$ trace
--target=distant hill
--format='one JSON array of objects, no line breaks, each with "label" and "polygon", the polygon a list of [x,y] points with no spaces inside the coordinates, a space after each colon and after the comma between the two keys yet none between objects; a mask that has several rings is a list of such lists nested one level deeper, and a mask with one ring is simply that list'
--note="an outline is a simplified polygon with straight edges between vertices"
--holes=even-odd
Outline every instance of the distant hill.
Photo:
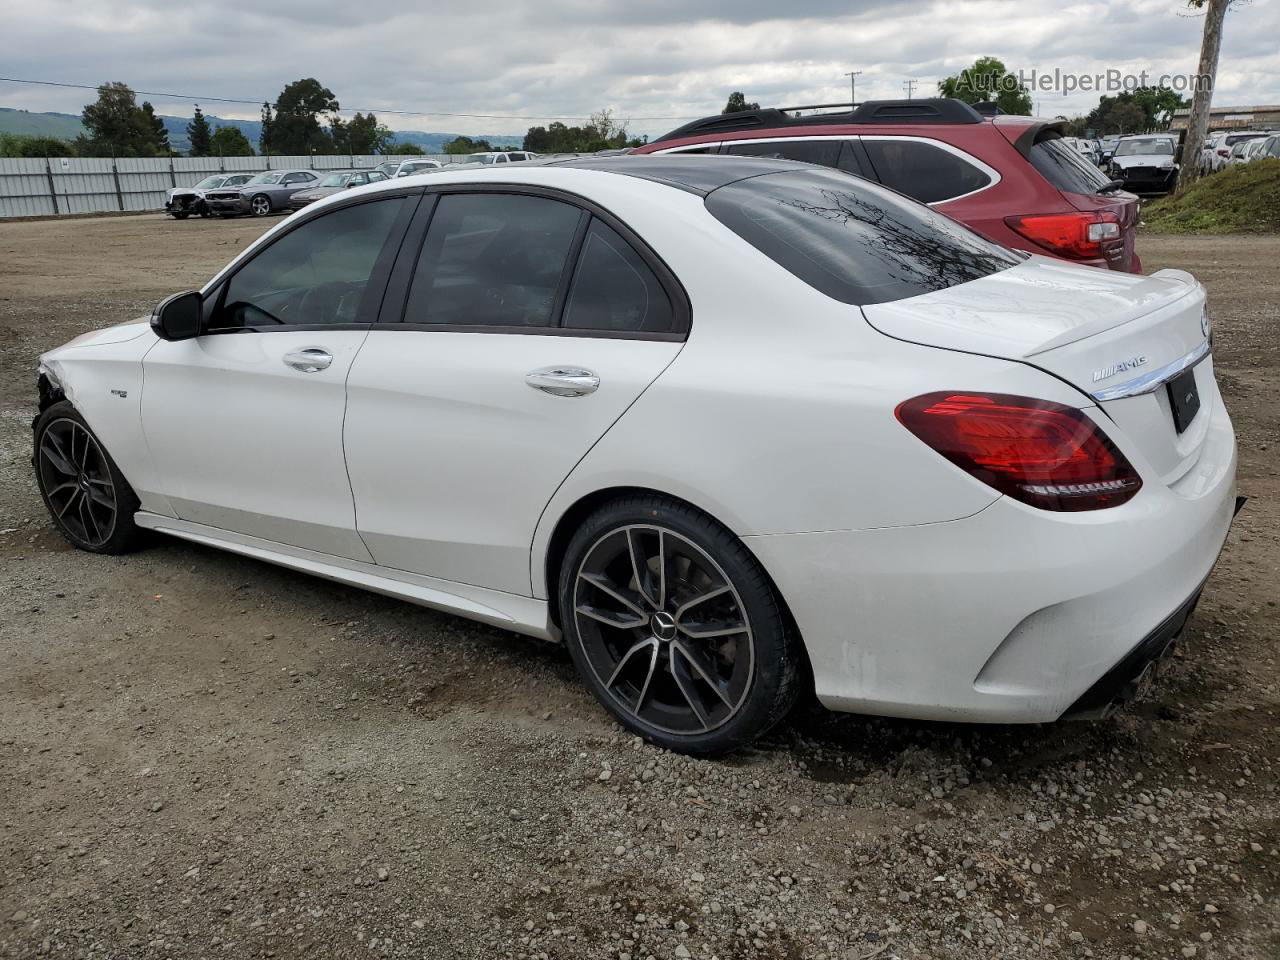
[{"label": "distant hill", "polygon": [[[0,133],[34,136],[47,136],[71,140],[85,131],[78,116],[62,113],[35,113],[24,110],[0,107]],[[443,153],[443,144],[459,135],[445,132],[395,131],[396,142],[416,144],[427,153]],[[168,131],[170,143],[175,150],[185,153],[190,147],[186,129],[191,117],[160,116]],[[212,129],[227,126],[239,128],[256,150],[261,130],[261,121],[226,119],[206,114]],[[524,134],[490,134],[472,135],[472,139],[484,139],[495,145],[512,145],[518,147],[522,144]]]}]

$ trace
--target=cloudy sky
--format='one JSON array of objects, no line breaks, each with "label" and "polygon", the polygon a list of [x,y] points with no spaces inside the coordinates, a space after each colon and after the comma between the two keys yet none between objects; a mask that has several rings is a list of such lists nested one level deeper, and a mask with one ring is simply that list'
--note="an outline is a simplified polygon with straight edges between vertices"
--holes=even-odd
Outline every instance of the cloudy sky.
[{"label": "cloudy sky", "polygon": [[[784,105],[848,99],[846,71],[859,69],[858,98],[900,98],[905,79],[918,79],[917,96],[934,92],[936,81],[985,55],[996,55],[1014,69],[1094,75],[1113,70],[1156,77],[1195,72],[1202,20],[1189,14],[1185,0],[953,0],[944,4],[911,0],[535,0],[525,3],[400,0],[227,0],[215,3],[154,0],[0,0],[0,72],[9,77],[91,84],[119,79],[140,90],[199,95],[207,113],[256,118],[254,106],[218,103],[211,98],[274,99],[286,81],[313,75],[332,89],[344,108],[374,109],[393,129],[515,133],[548,117],[578,118],[607,106],[636,133],[659,134],[684,119],[719,111],[731,89],[763,104]],[[1248,0],[1236,4],[1227,18],[1215,104],[1280,103],[1280,0]],[[78,113],[91,92],[0,82],[0,106]],[[1036,92],[1041,115],[1082,113],[1097,103],[1098,92]],[[190,114],[191,101],[151,95],[159,113]],[[391,108],[431,115],[393,116]],[[444,114],[504,115],[489,119]]]}]

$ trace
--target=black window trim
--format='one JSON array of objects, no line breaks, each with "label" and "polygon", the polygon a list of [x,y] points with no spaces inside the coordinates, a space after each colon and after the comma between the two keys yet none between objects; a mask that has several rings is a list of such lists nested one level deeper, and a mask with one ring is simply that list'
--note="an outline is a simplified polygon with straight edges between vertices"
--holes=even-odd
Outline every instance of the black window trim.
[{"label": "black window trim", "polygon": [[[386,296],[391,270],[422,199],[423,188],[416,187],[356,198],[318,210],[295,212],[290,219],[295,220],[272,237],[218,281],[217,287],[204,298],[201,336],[265,333],[291,331],[295,332],[368,330],[374,325]],[[246,266],[285,237],[315,220],[359,205],[392,199],[407,199],[392,226],[390,238],[379,255],[370,274],[369,289],[377,294],[361,304],[361,315],[370,319],[348,324],[278,324],[208,329],[208,323],[223,309],[225,296],[231,281]]]},{"label": "black window trim", "polygon": [[[383,299],[382,309],[374,326],[380,330],[425,332],[574,337],[578,338],[678,342],[687,340],[691,325],[691,307],[687,292],[669,266],[628,226],[610,211],[582,195],[560,189],[528,184],[494,182],[429,185],[423,187],[424,196],[408,232],[402,241]],[[492,193],[542,197],[568,203],[582,212],[553,307],[553,324],[546,326],[513,326],[413,323],[404,321],[411,281],[439,197],[450,194],[473,194]],[[674,328],[671,332],[602,330],[563,327],[563,317],[570,281],[576,274],[588,226],[593,216],[612,228],[634,251],[656,276],[671,302]]]}]

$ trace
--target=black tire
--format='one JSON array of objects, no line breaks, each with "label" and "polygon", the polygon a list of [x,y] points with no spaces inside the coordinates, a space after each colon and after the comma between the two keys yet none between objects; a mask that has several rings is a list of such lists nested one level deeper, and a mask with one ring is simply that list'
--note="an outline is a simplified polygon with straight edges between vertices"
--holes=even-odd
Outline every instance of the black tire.
[{"label": "black tire", "polygon": [[560,571],[558,589],[563,634],[578,673],[606,709],[629,730],[668,749],[687,754],[719,754],[743,747],[766,733],[789,713],[800,693],[803,654],[769,578],[740,540],[721,524],[691,506],[657,495],[636,495],[609,502],[589,515],[570,539]]},{"label": "black tire", "polygon": [[33,461],[42,498],[59,532],[75,547],[92,553],[121,554],[135,549],[143,537],[133,518],[140,505],[136,494],[85,420],[67,400],[51,404],[37,419],[34,432],[35,447]]},{"label": "black tire", "polygon": [[178,220],[183,220],[188,219],[189,213],[185,212],[174,212],[170,215]]},{"label": "black tire", "polygon": [[268,195],[260,193],[252,196],[249,200],[250,213],[256,217],[263,217],[268,215],[273,212],[272,201]]}]

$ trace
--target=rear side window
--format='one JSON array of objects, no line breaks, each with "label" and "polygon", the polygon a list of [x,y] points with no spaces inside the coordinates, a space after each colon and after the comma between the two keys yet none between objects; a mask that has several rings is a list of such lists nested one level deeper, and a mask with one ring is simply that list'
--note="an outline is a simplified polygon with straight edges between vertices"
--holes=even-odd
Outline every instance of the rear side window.
[{"label": "rear side window", "polygon": [[858,162],[854,148],[847,140],[796,139],[779,141],[743,141],[724,144],[723,151],[729,154],[792,160],[840,169],[859,175],[867,175]]},{"label": "rear side window", "polygon": [[593,219],[586,235],[566,305],[563,325],[568,328],[602,330],[617,332],[672,332],[675,320],[670,299],[656,276],[630,245],[613,230],[598,219]]},{"label": "rear side window", "polygon": [[557,291],[583,213],[570,204],[548,198],[510,194],[483,193],[442,195],[433,216],[414,272],[404,322],[458,326],[543,327],[552,325]]},{"label": "rear side window", "polygon": [[1060,137],[1050,136],[1038,141],[1031,147],[1029,159],[1035,169],[1055,188],[1063,192],[1092,195],[1110,182],[1109,178],[1064,143]]},{"label": "rear side window", "polygon": [[986,173],[961,157],[933,144],[908,139],[876,139],[864,137],[862,141],[880,182],[923,203],[941,202],[980,190],[992,183]]},{"label": "rear side window", "polygon": [[975,234],[957,222],[868,181],[830,170],[806,170],[758,176],[726,185],[710,193],[705,201],[708,211],[731,230],[800,279],[833,299],[856,305],[890,302],[950,287],[996,273],[1021,262],[1021,256]]}]

